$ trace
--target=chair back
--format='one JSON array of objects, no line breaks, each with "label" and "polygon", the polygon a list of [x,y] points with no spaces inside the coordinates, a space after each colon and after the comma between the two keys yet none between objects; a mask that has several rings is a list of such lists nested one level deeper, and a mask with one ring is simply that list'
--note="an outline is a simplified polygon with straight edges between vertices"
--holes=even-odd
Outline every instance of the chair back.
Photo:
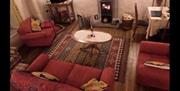
[{"label": "chair back", "polygon": [[137,3],[135,3],[135,22],[137,22],[138,18],[138,12],[137,7]]},{"label": "chair back", "polygon": [[166,3],[167,5],[167,0],[153,0],[152,5],[153,6],[167,6]]},{"label": "chair back", "polygon": [[78,18],[79,24],[79,28],[82,29],[90,29],[91,26],[90,17],[88,17],[82,16],[78,14],[77,16]]},{"label": "chair back", "polygon": [[139,20],[138,17],[138,13],[137,4],[136,2],[134,6],[135,10],[135,17],[134,21],[135,21],[133,29],[133,33],[132,37],[134,38],[136,31],[137,27],[140,26],[147,27],[148,25],[148,23],[147,22],[143,20]]}]

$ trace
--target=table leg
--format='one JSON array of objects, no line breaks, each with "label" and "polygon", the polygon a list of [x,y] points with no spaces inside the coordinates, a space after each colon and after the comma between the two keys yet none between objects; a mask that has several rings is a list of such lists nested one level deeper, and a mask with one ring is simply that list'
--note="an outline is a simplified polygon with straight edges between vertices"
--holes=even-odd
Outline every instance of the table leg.
[{"label": "table leg", "polygon": [[100,48],[98,48],[97,44],[90,44],[86,47],[80,48],[83,52],[84,51],[88,52],[88,49],[90,49],[90,54],[93,54],[93,49],[99,50],[97,51],[100,52]]}]

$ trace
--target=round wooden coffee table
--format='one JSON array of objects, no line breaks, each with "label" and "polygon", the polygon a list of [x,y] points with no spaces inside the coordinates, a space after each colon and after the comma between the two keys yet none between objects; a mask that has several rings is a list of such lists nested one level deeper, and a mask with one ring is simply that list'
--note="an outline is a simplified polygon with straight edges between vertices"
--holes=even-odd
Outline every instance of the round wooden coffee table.
[{"label": "round wooden coffee table", "polygon": [[112,38],[112,36],[108,33],[97,31],[93,31],[93,32],[89,30],[78,30],[80,31],[76,31],[73,35],[73,38],[77,41],[83,43],[88,43],[88,46],[86,47],[81,48],[81,50],[87,51],[87,49],[91,49],[90,54],[91,52],[91,56],[93,53],[93,49],[98,50],[100,53],[100,50],[97,45],[99,43],[104,43],[110,41]]}]

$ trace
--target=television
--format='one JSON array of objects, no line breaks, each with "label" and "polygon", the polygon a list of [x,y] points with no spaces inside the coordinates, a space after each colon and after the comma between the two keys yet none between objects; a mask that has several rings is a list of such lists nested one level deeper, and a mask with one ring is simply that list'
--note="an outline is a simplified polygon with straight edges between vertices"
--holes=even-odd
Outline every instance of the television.
[{"label": "television", "polygon": [[50,0],[52,4],[53,3],[60,3],[65,1],[67,0]]}]

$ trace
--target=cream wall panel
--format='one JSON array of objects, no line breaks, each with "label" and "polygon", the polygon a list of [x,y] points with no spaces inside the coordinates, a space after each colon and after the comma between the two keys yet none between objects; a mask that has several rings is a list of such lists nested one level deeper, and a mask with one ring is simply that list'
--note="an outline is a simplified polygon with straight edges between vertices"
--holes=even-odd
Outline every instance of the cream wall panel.
[{"label": "cream wall panel", "polygon": [[20,15],[21,15],[23,20],[26,19],[26,18],[31,16],[27,6],[27,2],[25,2],[30,0],[14,0],[15,4],[16,4],[18,9],[19,9]]},{"label": "cream wall panel", "polygon": [[73,0],[73,3],[75,14],[80,14],[89,15],[93,15],[98,14],[98,7],[97,0]]}]

